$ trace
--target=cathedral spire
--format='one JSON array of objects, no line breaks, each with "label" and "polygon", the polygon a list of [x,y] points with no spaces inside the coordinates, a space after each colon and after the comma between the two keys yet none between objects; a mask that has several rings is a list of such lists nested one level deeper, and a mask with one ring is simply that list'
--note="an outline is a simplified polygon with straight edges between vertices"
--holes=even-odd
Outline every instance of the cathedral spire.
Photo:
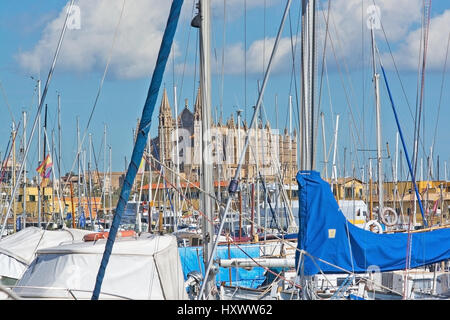
[{"label": "cathedral spire", "polygon": [[196,100],[194,106],[194,120],[201,121],[201,93],[200,88],[199,86],[197,93]]},{"label": "cathedral spire", "polygon": [[170,106],[168,97],[167,93],[166,88],[164,88],[160,108],[160,115],[163,114],[168,115],[168,114],[172,115],[172,111]]}]

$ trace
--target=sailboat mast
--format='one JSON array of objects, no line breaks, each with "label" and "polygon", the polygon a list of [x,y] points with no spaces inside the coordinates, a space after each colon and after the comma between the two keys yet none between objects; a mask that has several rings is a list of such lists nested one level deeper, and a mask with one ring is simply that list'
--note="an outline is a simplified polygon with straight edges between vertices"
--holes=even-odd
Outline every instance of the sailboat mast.
[{"label": "sailboat mast", "polygon": [[371,28],[372,46],[373,72],[373,76],[375,95],[376,118],[377,134],[377,162],[378,184],[378,197],[379,207],[378,211],[380,216],[382,214],[384,206],[383,173],[382,169],[381,140],[382,140],[381,133],[380,105],[379,90],[379,75],[376,70],[375,53],[375,44],[374,29],[373,24]]},{"label": "sailboat mast", "polygon": [[108,186],[109,204],[109,214],[112,215],[112,148],[113,147],[109,146],[109,182]]},{"label": "sailboat mast", "polygon": [[26,221],[27,197],[27,181],[26,160],[24,156],[24,152],[26,144],[27,144],[26,140],[27,114],[24,110],[23,115],[23,138],[22,136],[23,141],[22,160],[24,162],[24,166],[23,173],[24,171],[23,186],[23,213],[22,222],[24,228],[25,226]]},{"label": "sailboat mast", "polygon": [[315,146],[314,127],[314,97],[315,65],[315,8],[316,0],[302,0],[302,48],[301,52],[302,66],[302,71],[301,75],[302,83],[302,112],[299,112],[299,120],[301,132],[300,144],[301,170],[313,170],[315,166],[314,151]]},{"label": "sailboat mast", "polygon": [[[299,113],[300,135],[300,170],[313,170],[315,166],[314,156],[315,154],[314,149],[315,145],[314,138],[314,85],[315,63],[315,10],[316,0],[302,0],[302,32],[301,37],[302,41],[301,60],[302,65],[301,69],[301,84],[302,88],[301,103],[302,110]],[[311,299],[308,291],[309,285],[312,281],[311,277],[303,275],[303,267],[304,259],[298,260],[300,273],[300,281],[302,288],[302,300]]]},{"label": "sailboat mast", "polygon": [[[201,185],[204,191],[202,194],[202,212],[208,217],[203,220],[204,248],[203,259],[206,266],[211,257],[213,249],[214,235],[214,227],[210,221],[214,221],[213,208],[214,210],[213,200],[210,195],[214,194],[213,177],[213,171],[212,160],[209,156],[210,152],[211,132],[211,90],[210,61],[210,1],[199,0],[199,10],[201,19],[200,34],[200,78],[202,109],[202,157],[201,164],[202,168]],[[215,277],[215,273],[210,273],[205,281],[206,285],[207,299],[211,298],[210,293],[215,285],[214,281]]]},{"label": "sailboat mast", "polygon": [[[38,193],[38,226],[40,229],[41,225],[41,214],[42,216],[41,209],[41,189],[40,185],[41,179],[40,175],[38,174],[37,178],[37,182],[38,186],[37,185]],[[38,117],[38,151],[37,149],[38,157],[38,165],[40,165],[42,160],[41,157],[41,116],[39,112]],[[42,105],[41,104],[41,80],[37,80],[38,94],[38,106]]]},{"label": "sailboat mast", "polygon": [[103,188],[102,192],[103,198],[103,208],[104,208],[103,212],[105,216],[105,222],[106,220],[106,212],[107,214],[106,205],[106,177],[107,173],[106,162],[106,147],[107,149],[106,142],[106,123],[104,126],[104,142],[103,140],[104,145],[103,156],[104,160],[103,167]]},{"label": "sailboat mast", "polygon": [[[175,128],[176,146],[175,150],[176,154],[175,156],[176,166],[176,186],[177,190],[180,190],[180,180],[179,157],[179,151],[178,128],[179,125],[178,120],[178,112],[177,93],[177,89],[175,85],[173,89],[174,91],[174,97],[175,119]],[[181,212],[180,201],[180,193],[176,192],[175,198],[174,217],[174,231],[178,231],[178,212]]]},{"label": "sailboat mast", "polygon": [[[44,162],[46,157],[47,139],[47,113],[48,109],[47,104],[45,105],[44,124],[43,130],[44,136],[43,152],[43,156],[42,158]],[[41,212],[44,214],[44,223],[45,221],[45,213],[44,200],[46,199],[45,196],[45,189],[46,183],[44,183],[42,189],[43,201],[41,201],[42,208]],[[45,167],[44,169],[44,175],[45,173]]]},{"label": "sailboat mast", "polygon": [[[14,186],[16,182],[16,159],[15,155],[16,151],[16,145],[15,141],[16,135],[17,134],[16,129],[15,123],[13,120],[12,125],[12,167],[11,171],[12,177],[12,186]],[[17,226],[15,204],[15,197],[13,193],[13,189],[11,186],[11,199],[13,211],[13,224],[14,232],[17,232]]]},{"label": "sailboat mast", "polygon": [[58,185],[59,195],[62,195],[61,180],[61,169],[62,149],[61,129],[61,107],[60,96],[59,92],[57,97],[58,117]]},{"label": "sailboat mast", "polygon": [[151,139],[148,139],[147,146],[148,151],[149,171],[149,180],[148,201],[148,232],[152,232],[152,220],[153,222],[152,215],[153,198],[152,193],[152,172],[151,143]]},{"label": "sailboat mast", "polygon": [[[77,152],[78,172],[77,191],[78,195],[77,208],[77,213],[79,217],[81,214],[80,202],[81,200],[81,185],[80,181],[81,177],[81,170],[80,172],[81,162],[80,155],[81,151],[80,146],[80,140],[79,121],[79,117],[77,117],[77,148],[78,152]],[[75,215],[73,218],[75,219]]]},{"label": "sailboat mast", "polygon": [[[92,162],[92,149],[93,145],[92,138],[92,134],[89,134],[89,158],[88,167],[89,187],[89,199],[91,199],[93,193],[92,186],[91,164]],[[93,215],[91,206],[93,206],[90,203],[90,215],[91,229],[93,230],[95,229]],[[94,195],[94,204],[96,200]]]},{"label": "sailboat mast", "polygon": [[321,116],[322,130],[322,138],[323,144],[322,142],[323,148],[324,167],[325,179],[328,180],[328,159],[326,149],[326,144],[325,127],[324,118],[324,114],[322,111],[320,115]]}]

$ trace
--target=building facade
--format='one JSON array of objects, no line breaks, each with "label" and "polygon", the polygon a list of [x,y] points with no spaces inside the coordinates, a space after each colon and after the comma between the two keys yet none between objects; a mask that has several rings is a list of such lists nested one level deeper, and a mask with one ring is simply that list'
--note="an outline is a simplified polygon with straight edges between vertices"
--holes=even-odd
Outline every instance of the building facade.
[{"label": "building facade", "polygon": [[178,160],[180,175],[185,179],[196,182],[200,180],[200,170],[202,158],[213,163],[215,181],[230,180],[235,174],[247,134],[250,136],[249,144],[244,159],[240,176],[242,180],[253,181],[260,173],[266,181],[277,181],[277,174],[286,183],[295,183],[295,176],[297,172],[297,137],[295,129],[291,135],[286,128],[281,134],[278,129],[272,129],[268,122],[263,126],[260,120],[256,128],[249,128],[246,122],[241,120],[238,113],[237,122],[232,114],[224,123],[221,118],[215,123],[211,123],[211,145],[204,145],[202,139],[201,107],[200,90],[198,90],[196,100],[192,111],[190,110],[186,99],[184,107],[175,119],[166,90],[164,89],[160,106],[158,130],[158,136],[151,141],[152,154],[158,165],[163,162],[165,169],[165,176],[171,181]]}]

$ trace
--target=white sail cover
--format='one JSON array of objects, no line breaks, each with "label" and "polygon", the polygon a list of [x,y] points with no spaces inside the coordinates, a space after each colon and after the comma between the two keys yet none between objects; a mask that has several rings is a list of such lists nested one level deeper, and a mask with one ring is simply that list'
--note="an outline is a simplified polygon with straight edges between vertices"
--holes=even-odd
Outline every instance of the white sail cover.
[{"label": "white sail cover", "polygon": [[[161,300],[165,299],[174,300],[187,299],[183,273],[180,258],[178,253],[176,237],[169,235],[163,236],[146,234],[139,237],[119,238],[115,241],[102,284],[100,299],[146,299]],[[105,248],[106,240],[82,242],[38,250],[36,258],[25,273],[14,289],[15,293],[24,298],[41,299],[90,299],[95,286],[96,278]]]},{"label": "white sail cover", "polygon": [[60,244],[70,242],[82,240],[83,236],[91,231],[77,229],[45,230],[35,227],[27,227],[20,231],[4,238],[0,242],[0,277],[7,277],[15,279],[19,279],[23,273],[36,256],[36,251],[43,248],[56,246]]}]

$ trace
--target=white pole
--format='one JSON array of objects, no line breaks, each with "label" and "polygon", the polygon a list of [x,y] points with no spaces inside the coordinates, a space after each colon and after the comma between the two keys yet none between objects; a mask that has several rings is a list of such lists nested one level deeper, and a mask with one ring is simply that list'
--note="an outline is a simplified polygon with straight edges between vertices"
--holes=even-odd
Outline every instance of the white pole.
[{"label": "white pole", "polygon": [[[38,174],[37,178],[37,182],[38,186],[37,185],[38,193],[38,226],[40,229],[41,225],[41,214],[42,216],[41,209],[41,187],[40,189],[41,182],[41,178],[39,174]],[[41,116],[39,112],[38,119],[38,151],[37,149],[38,155],[38,165],[40,165],[42,160],[41,155]],[[38,92],[38,106],[40,106],[41,102],[41,80],[37,80]]]},{"label": "white pole", "polygon": [[179,159],[179,146],[178,141],[179,143],[178,128],[178,114],[177,93],[177,89],[175,85],[173,89],[174,91],[174,98],[175,120],[175,132],[176,142],[175,140],[176,146],[176,153],[175,157],[176,165],[176,187],[178,191],[175,196],[176,204],[174,208],[174,231],[177,231],[178,225],[178,213],[181,212],[182,208],[180,208],[180,182]]},{"label": "white pole", "polygon": [[339,127],[339,119],[340,115],[338,114],[336,117],[336,123],[334,137],[334,145],[332,170],[332,182],[337,182],[337,168],[336,164],[337,148],[338,129]]},{"label": "white pole", "polygon": [[[23,184],[24,182],[23,189],[23,216],[22,218],[23,228],[25,228],[26,222],[26,217],[27,197],[27,177],[26,164],[26,160],[24,156],[24,153],[22,151],[22,160],[24,163],[23,173],[24,175]],[[21,114],[23,114],[23,150],[25,149],[26,143],[26,137],[27,115],[25,111]]]}]

